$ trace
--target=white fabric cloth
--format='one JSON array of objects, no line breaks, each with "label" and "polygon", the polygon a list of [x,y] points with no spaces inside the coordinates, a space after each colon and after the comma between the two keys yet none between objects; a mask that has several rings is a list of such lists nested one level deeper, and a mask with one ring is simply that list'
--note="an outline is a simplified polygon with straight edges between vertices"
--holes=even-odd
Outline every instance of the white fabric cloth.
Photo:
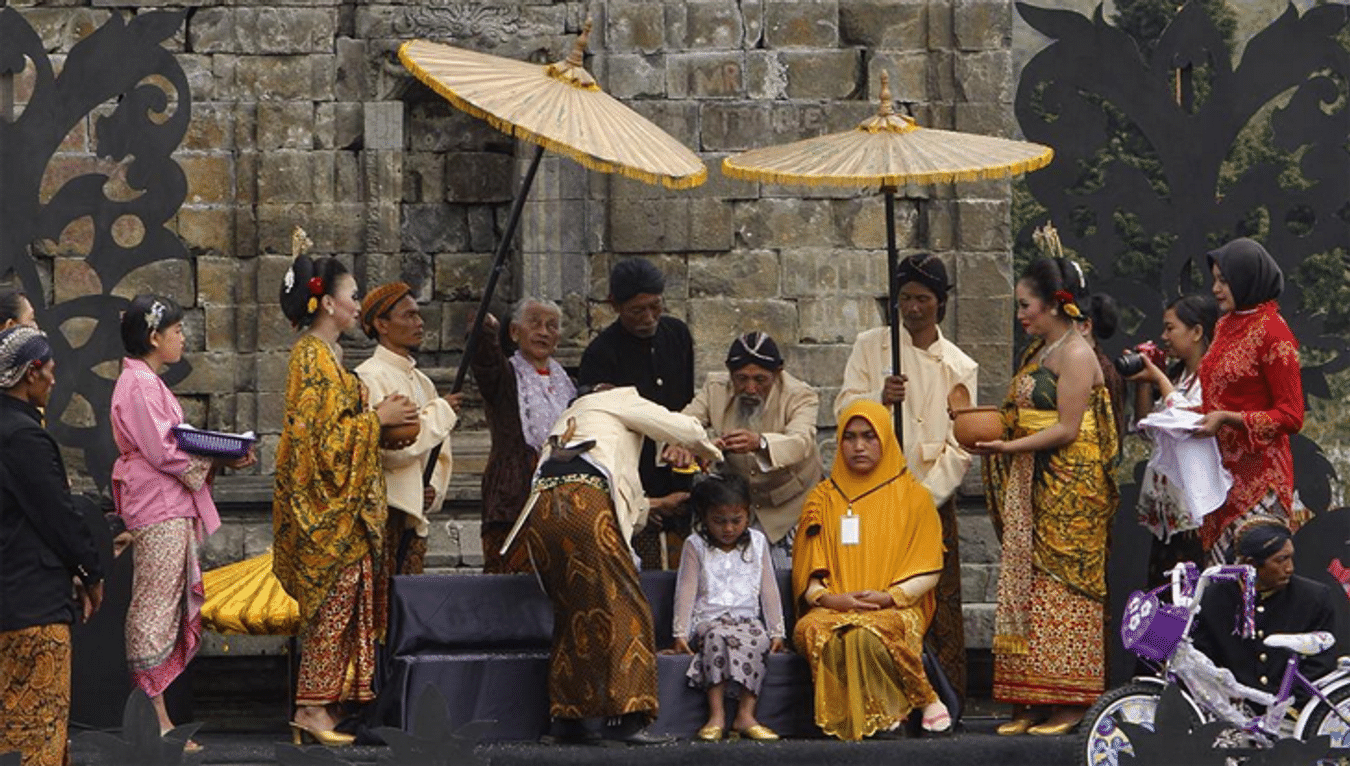
[{"label": "white fabric cloth", "polygon": [[[1173,534],[1198,528],[1199,517],[1191,512],[1185,496],[1178,485],[1153,469],[1150,462],[1142,479],[1138,510],[1141,522],[1159,539],[1167,543]],[[1155,404],[1152,413],[1159,413],[1171,408],[1178,409],[1199,410],[1203,402],[1202,390],[1197,374],[1184,374],[1174,385],[1173,391]]]},{"label": "white fabric cloth", "polygon": [[563,367],[551,357],[548,361],[548,374],[542,374],[517,350],[509,359],[517,382],[518,407],[524,441],[537,452],[541,450],[550,430],[568,404],[576,395],[576,389]]},{"label": "white fabric cloth", "polygon": [[1191,435],[1203,416],[1192,410],[1168,408],[1142,419],[1139,424],[1154,440],[1155,448],[1148,465],[1154,472],[1162,475],[1179,489],[1194,523],[1198,526],[1204,516],[1222,506],[1233,483],[1232,475],[1223,467],[1216,439],[1212,437],[1196,438]]},{"label": "white fabric cloth", "polygon": [[684,542],[675,594],[672,633],[674,637],[689,639],[698,625],[725,614],[735,618],[758,618],[762,609],[764,622],[771,638],[785,638],[785,626],[780,596],[766,536],[757,530],[750,528],[750,543],[744,551],[736,547],[727,552],[708,544],[700,534],[691,534]]},{"label": "white fabric cloth", "polygon": [[436,493],[431,509],[438,509],[443,504],[453,468],[450,433],[457,423],[457,415],[446,400],[439,396],[432,381],[416,368],[415,360],[381,346],[377,346],[372,356],[360,364],[355,371],[367,389],[369,403],[373,407],[390,394],[399,393],[409,397],[418,408],[420,431],[414,443],[400,450],[382,450],[382,460],[386,481],[388,504],[412,517],[417,535],[426,537],[430,529],[423,509],[423,472],[431,451],[438,443],[441,448],[430,482]]},{"label": "white fabric cloth", "polygon": [[[903,404],[904,454],[909,468],[931,494],[936,505],[940,506],[952,497],[971,463],[971,456],[955,441],[946,398],[958,383],[964,385],[970,394],[972,407],[976,404],[978,364],[938,332],[938,339],[925,350],[913,346],[909,333],[902,328],[899,334],[901,341],[900,357],[902,374],[907,376],[906,397]],[[883,384],[891,370],[889,326],[862,331],[857,337],[845,369],[843,383],[834,403],[835,417],[856,400],[865,399],[880,402]]]}]

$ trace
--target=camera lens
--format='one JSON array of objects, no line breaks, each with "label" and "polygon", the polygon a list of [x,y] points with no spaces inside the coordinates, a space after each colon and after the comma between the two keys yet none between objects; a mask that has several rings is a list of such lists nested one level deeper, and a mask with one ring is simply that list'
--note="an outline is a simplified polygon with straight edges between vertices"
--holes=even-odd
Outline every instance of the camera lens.
[{"label": "camera lens", "polygon": [[1144,369],[1144,362],[1142,357],[1138,352],[1130,350],[1123,353],[1114,360],[1114,365],[1117,371],[1124,377],[1129,377],[1138,373]]}]

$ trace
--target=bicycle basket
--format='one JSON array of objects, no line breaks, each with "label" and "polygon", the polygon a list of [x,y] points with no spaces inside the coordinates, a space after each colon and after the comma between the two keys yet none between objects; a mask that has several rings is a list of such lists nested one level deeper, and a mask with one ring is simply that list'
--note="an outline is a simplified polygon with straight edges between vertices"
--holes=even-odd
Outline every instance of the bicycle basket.
[{"label": "bicycle basket", "polygon": [[1124,647],[1138,656],[1159,662],[1167,660],[1184,635],[1189,614],[1185,608],[1160,602],[1155,592],[1135,591],[1130,597],[1122,617],[1121,636]]}]

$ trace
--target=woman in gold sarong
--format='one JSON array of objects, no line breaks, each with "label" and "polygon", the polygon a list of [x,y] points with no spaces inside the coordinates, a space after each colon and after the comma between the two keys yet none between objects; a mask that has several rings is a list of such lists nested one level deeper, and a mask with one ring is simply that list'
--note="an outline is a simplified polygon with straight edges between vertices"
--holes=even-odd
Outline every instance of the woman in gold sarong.
[{"label": "woman in gold sarong", "polygon": [[928,681],[921,660],[923,638],[935,610],[934,592],[943,563],[941,525],[930,494],[908,471],[893,430],[890,413],[875,401],[859,401],[842,411],[839,421],[839,447],[830,477],[812,489],[804,504],[794,550],[793,589],[801,615],[794,630],[794,643],[811,665],[815,688],[815,722],[826,733],[849,741],[896,729],[915,707],[923,708],[923,728],[935,734],[950,731],[950,717]]},{"label": "woman in gold sarong", "polygon": [[987,500],[1003,545],[993,648],[995,657],[994,698],[1015,704],[1013,720],[999,727],[999,734],[1065,735],[1077,725],[1087,708],[1105,688],[1104,618],[1107,534],[1119,500],[1112,472],[1118,445],[1109,396],[1093,351],[1074,326],[1084,316],[1077,299],[1086,292],[1080,271],[1063,258],[1033,261],[1017,284],[1018,319],[1035,338],[1010,386],[1004,406],[1005,439],[978,444],[976,452],[985,454],[984,473]]},{"label": "woman in gold sarong", "polygon": [[394,395],[369,409],[359,380],[342,367],[338,336],[356,324],[359,307],[354,279],[334,257],[312,260],[301,254],[292,266],[281,291],[281,308],[296,327],[308,328],[292,349],[288,369],[285,418],[276,458],[274,497],[274,574],[299,605],[301,649],[293,730],[296,741],[304,731],[325,745],[351,744],[352,736],[333,731],[341,715],[340,702],[371,700],[376,641],[384,634],[387,578],[380,561],[387,508],[380,449],[381,426],[416,421],[416,409],[406,397]]}]

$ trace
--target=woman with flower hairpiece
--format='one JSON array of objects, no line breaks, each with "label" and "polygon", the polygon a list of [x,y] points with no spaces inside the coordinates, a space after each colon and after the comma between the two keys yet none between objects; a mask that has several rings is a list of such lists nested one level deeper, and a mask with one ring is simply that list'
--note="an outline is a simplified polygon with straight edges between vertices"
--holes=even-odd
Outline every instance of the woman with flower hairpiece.
[{"label": "woman with flower hairpiece", "polygon": [[[215,459],[189,454],[180,449],[172,429],[185,421],[181,405],[158,374],[161,368],[178,362],[184,354],[183,310],[167,297],[140,295],[133,299],[121,318],[121,334],[126,354],[111,400],[112,433],[120,453],[111,473],[115,506],[133,540],[134,564],[132,595],[126,618],[125,637],[128,663],[134,683],[152,699],[162,733],[174,728],[163,702],[164,689],[183,671],[200,646],[204,593],[196,546],[221,525],[211,496],[210,482],[219,467],[243,468],[256,462],[252,453],[234,460]],[[188,740],[187,752],[199,751],[201,746]]]},{"label": "woman with flower hairpiece", "polygon": [[358,325],[360,307],[355,280],[336,257],[311,258],[300,253],[285,276],[280,293],[280,307],[295,327],[305,330],[292,349],[288,365],[285,418],[277,450],[273,502],[274,544],[273,572],[299,606],[301,647],[292,730],[297,745],[305,734],[327,746],[349,745],[355,737],[334,731],[343,714],[342,703],[372,701],[376,641],[383,636],[388,573],[382,566],[383,539],[387,518],[387,499],[381,452],[381,427],[418,423],[418,409],[408,397],[393,393],[371,408],[360,380],[342,366],[341,333]]},{"label": "woman with flower hairpiece", "polygon": [[1106,593],[1106,538],[1119,498],[1110,468],[1119,448],[1110,399],[1094,351],[1075,326],[1084,321],[1085,283],[1077,265],[1063,258],[1041,258],[1029,264],[1016,285],[1017,315],[1025,331],[1035,337],[1010,385],[1004,406],[1005,438],[976,444],[975,452],[985,455],[984,478],[988,502],[1003,546],[993,647],[995,658],[994,697],[1014,704],[1014,719],[998,728],[999,735],[1056,735],[1070,732],[1105,686],[1104,612]]}]

